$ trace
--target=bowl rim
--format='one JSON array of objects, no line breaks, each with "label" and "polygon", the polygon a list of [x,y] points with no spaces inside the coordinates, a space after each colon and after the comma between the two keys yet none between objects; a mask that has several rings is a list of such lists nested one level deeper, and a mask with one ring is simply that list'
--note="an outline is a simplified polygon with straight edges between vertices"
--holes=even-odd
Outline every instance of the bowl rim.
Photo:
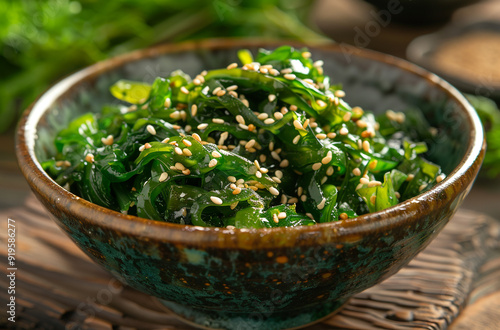
[{"label": "bowl rim", "polygon": [[[439,196],[451,192],[451,199],[455,199],[474,179],[481,164],[486,147],[481,123],[476,112],[461,93],[441,78],[412,63],[389,55],[344,44],[309,44],[286,40],[277,40],[218,38],[159,45],[150,48],[138,50],[91,65],[64,78],[52,86],[25,110],[18,124],[16,135],[16,153],[21,170],[31,188],[56,207],[70,205],[65,211],[76,219],[83,220],[89,224],[120,232],[124,235],[137,236],[152,240],[166,241],[180,244],[192,243],[207,247],[223,246],[250,249],[256,248],[245,244],[257,238],[261,243],[258,247],[275,247],[278,241],[280,246],[292,246],[310,236],[315,243],[360,239],[360,235],[384,231],[397,224],[411,222],[411,217],[417,214],[432,214],[431,202],[445,205]],[[91,79],[131,61],[160,56],[165,54],[204,49],[220,50],[232,48],[257,47],[277,47],[285,44],[297,47],[307,47],[311,50],[342,52],[366,59],[394,66],[425,80],[443,91],[461,107],[471,128],[470,139],[466,152],[459,164],[445,179],[426,192],[384,210],[359,216],[352,219],[306,226],[253,229],[242,229],[185,225],[146,219],[121,213],[92,203],[77,196],[61,187],[43,170],[34,153],[34,147],[36,136],[36,126],[45,112],[62,97],[76,87],[86,79]],[[428,204],[429,207],[422,208],[422,204]]]}]

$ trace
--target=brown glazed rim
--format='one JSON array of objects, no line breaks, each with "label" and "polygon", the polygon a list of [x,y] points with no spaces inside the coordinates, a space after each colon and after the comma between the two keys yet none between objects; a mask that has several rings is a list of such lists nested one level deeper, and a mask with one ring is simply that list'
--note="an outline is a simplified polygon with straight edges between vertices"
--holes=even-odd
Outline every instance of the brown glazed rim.
[{"label": "brown glazed rim", "polygon": [[[308,45],[291,41],[244,39],[209,39],[175,44],[166,44],[133,52],[94,64],[63,79],[48,90],[25,111],[18,125],[16,140],[16,152],[21,170],[30,185],[47,203],[52,204],[74,220],[117,232],[121,235],[134,236],[147,240],[164,241],[176,244],[189,244],[204,247],[235,248],[249,249],[262,248],[291,247],[299,245],[308,245],[312,246],[330,242],[354,242],[364,236],[380,232],[389,233],[393,227],[412,224],[419,217],[429,215],[437,211],[452,199],[456,198],[475,178],[484,157],[485,145],[481,123],[473,108],[464,97],[454,87],[435,75],[406,61],[384,54],[343,45],[330,44]],[[233,229],[184,225],[156,221],[123,214],[97,205],[80,198],[55,183],[42,169],[34,153],[34,142],[37,124],[45,111],[84,81],[92,81],[102,74],[126,63],[145,58],[149,58],[164,54],[191,51],[197,49],[220,49],[254,47],[276,47],[285,44],[290,44],[298,47],[305,46],[316,49],[345,53],[394,66],[411,74],[420,77],[441,90],[458,103],[465,114],[470,128],[470,141],[465,155],[458,166],[440,183],[428,191],[385,210],[342,221],[306,226],[287,228],[255,229]]]}]

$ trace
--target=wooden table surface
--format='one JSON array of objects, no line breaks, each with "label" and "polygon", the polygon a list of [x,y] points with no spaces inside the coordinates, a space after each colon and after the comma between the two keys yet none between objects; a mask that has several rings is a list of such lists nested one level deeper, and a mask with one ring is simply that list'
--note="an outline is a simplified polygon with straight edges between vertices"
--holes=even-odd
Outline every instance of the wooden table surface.
[{"label": "wooden table surface", "polygon": [[[175,317],[161,309],[153,298],[122,285],[95,264],[73,244],[49,218],[46,212],[31,193],[17,166],[14,151],[14,128],[0,136],[0,245],[0,306],[4,306],[9,298],[6,257],[7,218],[16,219],[18,249],[16,253],[18,270],[16,274],[16,324],[10,323],[4,310],[0,314],[0,328],[43,329],[192,329]],[[480,178],[457,214],[438,237],[404,269],[384,282],[355,296],[340,313],[308,329],[405,329],[409,328],[428,329],[500,329],[500,243],[500,181]],[[373,19],[364,3],[356,0],[335,0],[335,10],[331,11],[332,1],[320,0],[314,13],[318,26],[335,40],[352,44],[356,28]],[[417,36],[435,31],[439,26],[411,27],[392,23],[370,40],[369,48],[404,57],[406,45]],[[456,13],[455,20],[471,16],[464,13],[473,13],[477,17],[500,14],[500,1],[484,1],[478,5]]]}]

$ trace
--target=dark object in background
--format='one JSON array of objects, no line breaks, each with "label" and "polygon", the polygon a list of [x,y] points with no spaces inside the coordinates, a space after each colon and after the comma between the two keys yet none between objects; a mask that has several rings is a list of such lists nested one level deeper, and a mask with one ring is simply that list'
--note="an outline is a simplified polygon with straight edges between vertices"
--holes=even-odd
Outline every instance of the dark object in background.
[{"label": "dark object in background", "polygon": [[455,10],[461,7],[478,2],[480,0],[364,0],[382,10],[395,6],[402,6],[403,10],[398,15],[394,15],[394,20],[399,22],[413,24],[431,24],[443,22],[449,19]]},{"label": "dark object in background", "polygon": [[463,92],[492,98],[500,105],[500,56],[500,22],[494,21],[485,21],[462,25],[451,25],[438,32],[420,37],[411,42],[407,49],[407,56],[409,60],[443,77]]}]

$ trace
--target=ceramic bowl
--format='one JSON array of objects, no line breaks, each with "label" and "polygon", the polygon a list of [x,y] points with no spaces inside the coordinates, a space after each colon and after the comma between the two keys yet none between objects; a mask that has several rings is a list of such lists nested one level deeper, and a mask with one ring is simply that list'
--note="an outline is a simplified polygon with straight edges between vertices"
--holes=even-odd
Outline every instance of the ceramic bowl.
[{"label": "ceramic bowl", "polygon": [[429,191],[388,209],[349,220],[303,227],[248,230],[243,229],[207,228],[159,222],[126,215],[98,206],[80,198],[58,185],[42,170],[40,163],[54,152],[53,139],[55,132],[84,111],[98,111],[103,103],[112,101],[107,87],[118,78],[152,81],[156,75],[165,75],[179,68],[192,75],[204,69],[223,66],[236,60],[236,51],[244,47],[254,51],[259,47],[274,48],[284,43],[275,41],[235,40],[208,40],[181,44],[165,45],[139,51],[96,64],[66,78],[49,89],[24,114],[17,129],[17,155],[21,169],[35,195],[43,203],[57,223],[88,256],[131,287],[156,297],[170,310],[189,321],[205,327],[236,329],[278,329],[296,327],[315,322],[337,311],[351,296],[388,278],[405,265],[435,237],[452,216],[471,188],[484,156],[483,132],[477,115],[461,94],[447,83],[431,73],[402,60],[383,54],[337,45],[310,47],[314,57],[325,61],[324,69],[335,81],[343,83],[348,102],[376,112],[418,107],[439,131],[431,145],[427,158],[441,165],[448,177]]}]

